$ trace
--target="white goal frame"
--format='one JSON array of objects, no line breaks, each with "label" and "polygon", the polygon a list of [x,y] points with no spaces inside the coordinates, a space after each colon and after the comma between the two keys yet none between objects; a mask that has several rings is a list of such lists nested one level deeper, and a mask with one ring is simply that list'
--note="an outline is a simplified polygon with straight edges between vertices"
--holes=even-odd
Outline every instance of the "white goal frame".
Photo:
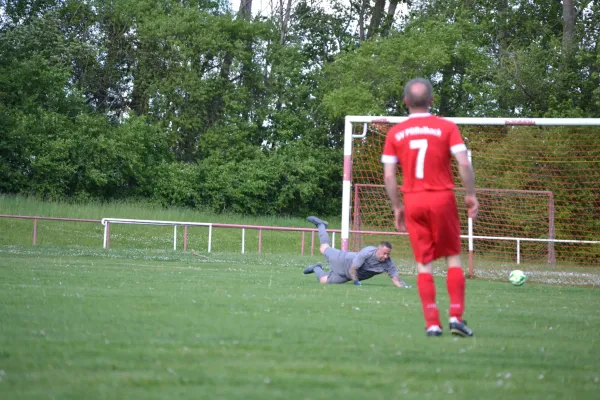
[{"label": "white goal frame", "polygon": [[[341,249],[347,251],[349,247],[352,188],[352,160],[353,140],[366,138],[369,123],[382,123],[393,124],[405,121],[409,117],[379,116],[346,116],[344,130],[344,155],[341,230]],[[483,118],[460,117],[456,118],[446,118],[458,125],[483,125],[506,126],[600,126],[600,118]],[[471,219],[469,217],[468,230],[469,247],[470,259],[472,256],[474,239]],[[353,124],[362,123],[364,127],[361,134],[354,134]],[[533,239],[527,238],[513,238],[525,241]],[[555,242],[564,242],[564,240],[549,239]],[[582,242],[574,240],[569,242]],[[496,238],[502,240],[506,238]]]}]

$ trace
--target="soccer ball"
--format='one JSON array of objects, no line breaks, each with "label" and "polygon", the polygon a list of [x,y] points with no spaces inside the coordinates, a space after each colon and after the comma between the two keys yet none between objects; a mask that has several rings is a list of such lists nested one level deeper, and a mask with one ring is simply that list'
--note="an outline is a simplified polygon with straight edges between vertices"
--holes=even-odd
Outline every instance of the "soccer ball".
[{"label": "soccer ball", "polygon": [[509,279],[510,283],[516,286],[520,286],[524,284],[527,278],[523,271],[521,270],[514,270],[510,272]]}]

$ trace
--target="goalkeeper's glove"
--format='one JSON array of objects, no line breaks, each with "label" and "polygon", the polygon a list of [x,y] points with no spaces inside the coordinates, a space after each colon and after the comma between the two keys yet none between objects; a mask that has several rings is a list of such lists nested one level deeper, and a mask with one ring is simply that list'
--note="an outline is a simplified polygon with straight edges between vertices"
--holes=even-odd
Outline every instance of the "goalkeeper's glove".
[{"label": "goalkeeper's glove", "polygon": [[362,282],[361,284],[360,280],[359,281],[358,279],[353,281],[354,283],[354,285],[358,286],[362,286]]}]

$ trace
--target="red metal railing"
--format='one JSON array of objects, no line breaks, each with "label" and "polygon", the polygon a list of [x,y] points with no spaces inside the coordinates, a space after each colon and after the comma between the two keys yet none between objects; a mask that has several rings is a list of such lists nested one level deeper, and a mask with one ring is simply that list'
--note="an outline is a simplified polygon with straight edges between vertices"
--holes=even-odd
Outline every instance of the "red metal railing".
[{"label": "red metal railing", "polygon": [[37,220],[63,221],[76,222],[99,223],[102,221],[98,220],[84,219],[66,218],[48,217],[36,216],[32,216],[10,215],[0,214],[0,218],[28,219],[33,221],[33,245],[37,245]]},{"label": "red metal railing", "polygon": [[[303,256],[306,250],[306,240],[305,236],[308,231],[311,235],[310,252],[312,257],[315,252],[315,228],[301,228],[289,227],[267,226],[254,225],[213,223],[212,226],[216,228],[241,229],[247,229],[258,230],[258,253],[261,254],[263,245],[263,231],[288,231],[301,232],[301,245],[300,251]],[[66,218],[14,215],[0,214],[0,218],[8,218],[33,220],[33,245],[37,245],[38,231],[38,220],[55,221],[72,222],[101,223],[103,220],[88,219]],[[188,235],[188,226],[184,223],[178,224],[173,220],[175,226],[184,226],[184,251],[187,251]],[[336,233],[339,234],[340,230],[330,230],[329,231],[332,235],[332,246],[335,246]],[[389,232],[363,232],[371,234],[378,233],[382,234],[385,233],[389,234]]]}]

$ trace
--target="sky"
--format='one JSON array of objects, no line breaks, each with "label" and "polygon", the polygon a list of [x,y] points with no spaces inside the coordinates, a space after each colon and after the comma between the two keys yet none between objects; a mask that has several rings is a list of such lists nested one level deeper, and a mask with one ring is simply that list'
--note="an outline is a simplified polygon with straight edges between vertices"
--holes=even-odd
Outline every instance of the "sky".
[{"label": "sky", "polygon": [[[271,11],[274,6],[279,4],[280,0],[252,0],[252,12],[254,16],[259,14],[264,15],[270,15]],[[240,0],[230,0],[232,11],[239,11]],[[327,9],[327,5],[329,4],[329,0],[313,0],[312,3],[321,3],[325,4],[325,9]],[[298,0],[292,0],[292,5],[298,4]],[[286,3],[287,3],[287,0],[282,0]]]},{"label": "sky", "polygon": [[[271,15],[274,8],[277,9],[280,2],[287,3],[288,0],[252,0],[252,11],[253,15],[260,15],[267,16]],[[312,5],[318,4],[322,5],[325,10],[331,10],[329,0],[310,0],[308,3]],[[239,10],[240,0],[230,0],[231,7],[232,11],[236,12]],[[400,3],[397,8],[396,15],[400,12],[401,13],[407,9],[406,3]],[[292,8],[300,1],[298,0],[292,0]],[[346,5],[350,5],[350,0],[342,0]],[[388,4],[386,1],[386,11]]]},{"label": "sky", "polygon": [[[253,15],[259,15],[257,14],[265,15],[269,14],[271,9],[271,5],[275,2],[279,3],[279,0],[252,0],[252,11]],[[230,0],[231,7],[234,12],[239,10],[240,0]]]}]

